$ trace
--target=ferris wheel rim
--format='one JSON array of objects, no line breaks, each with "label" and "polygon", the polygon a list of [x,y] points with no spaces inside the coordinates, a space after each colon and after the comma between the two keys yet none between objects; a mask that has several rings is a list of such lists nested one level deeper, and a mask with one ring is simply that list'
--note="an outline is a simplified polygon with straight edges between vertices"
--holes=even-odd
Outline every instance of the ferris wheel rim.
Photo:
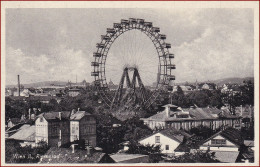
[{"label": "ferris wheel rim", "polygon": [[[94,54],[96,53],[101,55],[95,57],[94,63],[98,64],[98,66],[94,66],[94,74],[95,72],[99,73],[95,77],[94,75],[95,81],[95,85],[100,93],[103,100],[106,104],[111,103],[111,99],[109,99],[106,93],[108,89],[108,85],[106,79],[106,70],[105,66],[107,57],[110,49],[115,40],[120,36],[126,32],[132,30],[139,30],[148,36],[153,43],[153,44],[156,49],[158,57],[159,57],[158,72],[160,75],[159,81],[157,81],[157,89],[160,90],[163,85],[169,85],[169,81],[168,76],[172,76],[171,69],[172,64],[171,61],[174,57],[170,57],[169,55],[168,60],[166,54],[170,55],[169,49],[171,46],[170,44],[165,42],[166,38],[160,39],[161,33],[160,35],[160,30],[158,27],[153,27],[151,21],[145,23],[151,23],[151,26],[146,26],[137,22],[133,23],[130,22],[130,17],[128,24],[123,24],[121,19],[121,23],[114,23],[113,28],[107,28],[107,32],[106,35],[101,35],[101,43],[97,43],[97,50]],[[152,28],[154,28],[158,31],[153,31]],[[98,48],[98,45],[103,46]],[[163,48],[164,43],[166,46]],[[163,68],[163,74],[161,73]],[[104,38],[108,37],[107,40]],[[159,92],[158,90],[154,92]],[[167,47],[167,43],[169,46]],[[163,61],[163,66],[162,64]],[[175,80],[175,75],[174,78]]]}]

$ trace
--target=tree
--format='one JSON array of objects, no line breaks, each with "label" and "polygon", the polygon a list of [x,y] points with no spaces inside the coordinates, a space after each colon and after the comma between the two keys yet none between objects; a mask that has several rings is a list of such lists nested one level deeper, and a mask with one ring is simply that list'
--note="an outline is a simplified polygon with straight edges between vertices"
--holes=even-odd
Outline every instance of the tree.
[{"label": "tree", "polygon": [[46,142],[43,141],[39,142],[37,147],[28,146],[22,147],[21,146],[17,141],[11,140],[7,140],[6,142],[6,146],[5,150],[6,156],[5,156],[7,164],[8,163],[35,163],[39,162],[40,158],[40,156],[46,153],[49,148]]},{"label": "tree", "polygon": [[161,147],[160,145],[144,145],[137,143],[139,142],[134,141],[130,141],[130,144],[128,145],[129,149],[126,152],[126,153],[131,154],[138,154],[149,155],[150,162],[153,163],[157,163],[162,160]]}]

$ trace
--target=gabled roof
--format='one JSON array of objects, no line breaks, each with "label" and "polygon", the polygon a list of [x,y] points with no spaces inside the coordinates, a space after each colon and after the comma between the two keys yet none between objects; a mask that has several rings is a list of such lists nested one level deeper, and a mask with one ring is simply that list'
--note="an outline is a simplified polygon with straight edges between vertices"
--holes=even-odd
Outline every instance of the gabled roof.
[{"label": "gabled roof", "polygon": [[[38,116],[38,117],[42,117],[40,116],[44,117],[47,121],[60,121],[59,116],[59,112],[45,112],[47,113],[43,113]],[[61,114],[62,121],[69,120],[70,118],[70,111],[62,111]]]},{"label": "gabled roof", "polygon": [[[95,152],[90,155],[87,155],[87,150],[85,150],[75,149],[75,152],[73,154],[71,148],[60,148],[52,147],[44,154],[42,160],[38,163],[99,163],[100,161],[106,154],[101,152]],[[58,155],[60,156],[57,156]]]},{"label": "gabled roof", "polygon": [[70,120],[79,120],[85,116],[86,115],[92,115],[90,114],[85,111],[77,111],[76,113],[70,116]]},{"label": "gabled roof", "polygon": [[16,133],[9,137],[9,139],[19,140],[24,141],[35,141],[35,125],[29,126],[31,125],[23,125]]},{"label": "gabled roof", "polygon": [[226,129],[218,132],[213,135],[207,139],[203,141],[200,143],[201,145],[210,140],[214,138],[219,135],[223,137],[228,140],[234,144],[239,147],[243,144],[244,140],[243,141],[242,135],[240,131],[231,127],[230,127]]},{"label": "gabled roof", "polygon": [[183,138],[188,138],[192,136],[187,133],[181,130],[178,130],[169,128],[169,129],[162,130],[149,135],[149,136],[144,137],[138,140],[140,141],[150,137],[158,133],[159,133],[167,137],[176,141],[180,143],[183,143],[181,142],[185,139]]}]

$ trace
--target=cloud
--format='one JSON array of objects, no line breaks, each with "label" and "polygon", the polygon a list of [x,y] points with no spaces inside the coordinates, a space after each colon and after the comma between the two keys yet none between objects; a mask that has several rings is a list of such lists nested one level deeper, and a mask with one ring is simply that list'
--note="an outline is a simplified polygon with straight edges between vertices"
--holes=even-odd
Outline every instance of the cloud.
[{"label": "cloud", "polygon": [[[112,27],[114,22],[120,22],[120,19],[132,17],[143,18],[148,21],[152,21],[154,26],[160,27],[161,33],[167,35],[167,42],[172,44],[171,52],[176,55],[174,61],[177,69],[174,72],[177,82],[209,80],[227,77],[238,77],[253,76],[254,57],[253,53],[254,47],[253,11],[249,9],[192,9],[187,9],[7,9],[6,22],[6,34],[7,56],[6,58],[7,84],[16,83],[16,75],[21,74],[25,82],[33,82],[47,80],[75,80],[77,74],[79,80],[84,80],[91,81],[94,79],[90,76],[91,68],[90,63],[93,59],[92,54],[96,49],[95,47],[96,43],[100,42],[100,35],[104,35],[107,27]],[[153,57],[154,51],[154,47],[147,46],[152,41],[142,39],[138,44],[139,47],[134,54],[130,49],[121,45],[124,44],[131,48],[132,45],[126,43],[137,41],[132,37],[127,36],[124,38],[119,37],[112,46],[109,52],[108,63],[113,64],[116,71],[108,74],[107,80],[113,75],[120,79],[123,65],[129,62],[138,62],[140,67],[140,72],[153,71],[153,76],[141,74],[147,78],[146,82],[150,82],[156,78],[156,72],[151,64],[156,63],[157,59],[152,60],[149,56]],[[140,55],[144,58],[142,61],[133,59],[135,55]],[[122,55],[128,55],[128,59],[124,59]],[[143,66],[148,62],[148,66]]]},{"label": "cloud", "polygon": [[57,80],[64,81],[71,80],[75,82],[77,74],[78,80],[79,82],[86,78],[89,78],[91,70],[89,56],[85,53],[80,50],[76,50],[67,48],[63,46],[58,47],[52,54],[48,55],[41,55],[37,56],[25,55],[21,49],[14,49],[10,46],[7,50],[6,57],[6,82],[12,84],[17,84],[17,75],[20,74],[22,83],[26,83],[44,81],[50,81]]}]

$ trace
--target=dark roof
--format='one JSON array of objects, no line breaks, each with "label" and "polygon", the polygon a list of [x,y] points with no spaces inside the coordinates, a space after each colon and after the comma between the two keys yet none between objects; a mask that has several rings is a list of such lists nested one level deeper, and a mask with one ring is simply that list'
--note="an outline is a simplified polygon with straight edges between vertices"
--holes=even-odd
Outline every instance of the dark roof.
[{"label": "dark roof", "polygon": [[230,127],[227,128],[227,129],[220,131],[216,133],[207,139],[205,140],[200,143],[201,145],[206,142],[219,135],[220,135],[228,140],[239,147],[243,144],[244,141],[242,135],[240,131],[234,128]]},{"label": "dark roof", "polygon": [[99,163],[100,161],[106,154],[101,152],[95,152],[90,155],[87,155],[87,150],[85,150],[75,149],[75,152],[73,154],[71,148],[62,148],[52,147],[43,155],[41,161],[38,163]]},{"label": "dark roof", "polygon": [[243,144],[244,142],[244,140],[243,140],[241,132],[238,130],[230,127],[228,128],[223,131],[221,131],[220,135],[224,137],[233,143],[239,146]]},{"label": "dark roof", "polygon": [[74,88],[73,89],[69,89],[69,91],[80,91],[80,89]]},{"label": "dark roof", "polygon": [[[47,113],[43,113],[38,116],[39,117],[43,117],[48,121],[60,121],[59,116],[59,112],[45,112]],[[70,113],[72,112],[68,111],[62,111],[61,114],[62,121],[69,120],[70,118]]]},{"label": "dark roof", "polygon": [[206,108],[193,108],[195,109],[190,109],[188,110],[191,116],[198,120],[209,119],[217,119],[213,116],[208,111],[207,113],[204,109]]},{"label": "dark roof", "polygon": [[24,101],[28,100],[43,101],[51,101],[49,100],[54,99],[57,97],[49,96],[32,96],[28,97],[18,96],[10,96],[11,99],[15,100],[19,100]]}]

